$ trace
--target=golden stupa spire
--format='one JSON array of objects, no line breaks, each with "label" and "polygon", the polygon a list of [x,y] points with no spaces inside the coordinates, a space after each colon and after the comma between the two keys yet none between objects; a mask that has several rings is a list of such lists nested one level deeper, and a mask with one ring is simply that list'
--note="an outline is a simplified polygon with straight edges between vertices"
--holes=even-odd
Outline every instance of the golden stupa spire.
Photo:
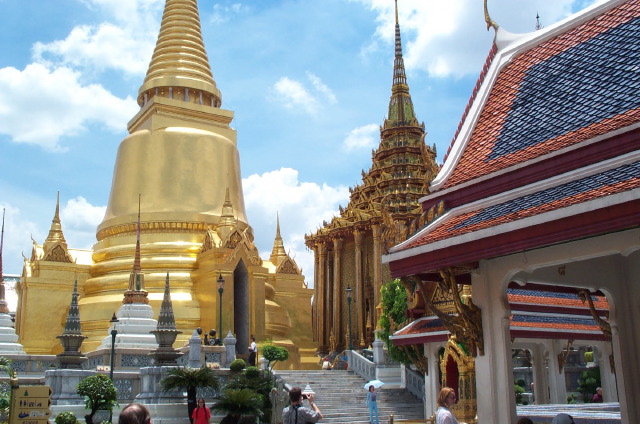
[{"label": "golden stupa spire", "polygon": [[277,215],[277,223],[276,234],[272,251],[270,258],[270,260],[273,264],[278,265],[282,260],[288,256],[284,248],[283,240],[280,233],[279,212]]},{"label": "golden stupa spire", "polygon": [[2,229],[0,237],[0,313],[9,313],[9,309],[6,300],[5,287],[4,283],[3,270],[2,258],[4,234],[5,210],[3,207]]},{"label": "golden stupa spire", "polygon": [[213,78],[203,41],[197,4],[197,0],[166,0],[160,31],[156,46],[143,84],[139,90],[138,103],[141,107],[150,99],[157,95],[215,107],[221,107],[221,95]]},{"label": "golden stupa spire", "polygon": [[220,217],[220,226],[224,226],[233,227],[236,223],[236,219],[234,215],[233,206],[230,199],[230,192],[227,186],[225,193],[225,199],[222,207],[222,211]]},{"label": "golden stupa spire", "polygon": [[395,0],[395,53],[393,75],[392,95],[390,100],[388,117],[384,124],[384,128],[418,125],[408,87],[403,58],[398,12],[397,0]]},{"label": "golden stupa spire", "polygon": [[147,292],[145,291],[144,280],[144,275],[141,266],[141,246],[140,242],[141,224],[140,218],[141,200],[141,195],[139,194],[138,216],[137,220],[136,243],[133,268],[129,278],[128,290],[125,293],[123,303],[127,304],[130,303],[148,303]]}]

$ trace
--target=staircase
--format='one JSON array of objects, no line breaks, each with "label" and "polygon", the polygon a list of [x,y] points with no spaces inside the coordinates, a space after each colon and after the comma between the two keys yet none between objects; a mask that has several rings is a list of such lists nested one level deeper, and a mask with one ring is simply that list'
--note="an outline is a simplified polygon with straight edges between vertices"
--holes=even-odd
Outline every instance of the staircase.
[{"label": "staircase", "polygon": [[[366,403],[366,396],[367,392],[364,388],[365,380],[349,371],[339,370],[326,371],[320,370],[318,371],[277,371],[280,377],[291,386],[299,386],[302,390],[308,383],[315,394],[315,401],[323,416],[321,423],[354,423],[369,424],[369,413]],[[422,402],[408,392],[403,389],[382,387],[375,390],[379,393],[377,398],[380,423],[388,423],[390,415],[393,414],[395,420],[411,420],[424,421],[424,408]]]}]

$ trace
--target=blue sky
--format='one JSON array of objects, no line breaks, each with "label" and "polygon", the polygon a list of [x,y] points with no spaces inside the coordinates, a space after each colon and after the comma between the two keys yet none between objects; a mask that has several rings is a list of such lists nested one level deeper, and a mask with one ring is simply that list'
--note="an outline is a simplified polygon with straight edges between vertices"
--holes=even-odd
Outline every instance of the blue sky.
[{"label": "blue sky", "polygon": [[[222,95],[222,108],[234,111],[247,211],[262,258],[267,258],[272,248],[278,211],[285,245],[312,283],[313,255],[304,247],[304,234],[313,232],[348,202],[348,188],[361,182],[361,169],[370,169],[372,149],[377,146],[391,91],[394,44],[394,0],[317,0],[229,1],[199,0],[203,36],[214,77]],[[102,219],[109,194],[116,151],[126,132],[127,123],[138,109],[135,100],[156,42],[164,0],[0,0],[4,18],[0,33],[0,208],[7,208],[3,264],[5,273],[20,274],[22,267],[21,252],[29,256],[32,236],[39,244],[47,237],[55,207],[56,193],[60,190],[62,226],[69,246],[89,249],[95,241],[95,229]],[[426,142],[437,147],[439,162],[447,150],[491,44],[494,31],[486,31],[481,0],[398,0],[405,64],[416,113],[428,131]],[[503,28],[516,33],[533,31],[537,12],[546,27],[589,5],[592,0],[488,0],[491,17]]]}]

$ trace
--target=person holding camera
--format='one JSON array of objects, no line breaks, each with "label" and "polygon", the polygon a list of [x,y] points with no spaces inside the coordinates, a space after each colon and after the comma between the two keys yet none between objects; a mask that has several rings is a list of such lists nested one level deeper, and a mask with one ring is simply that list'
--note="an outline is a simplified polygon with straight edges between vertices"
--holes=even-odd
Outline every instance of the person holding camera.
[{"label": "person holding camera", "polygon": [[[303,395],[300,387],[293,387],[289,392],[290,406],[283,408],[283,424],[294,424],[317,423],[323,416],[314,401],[314,393],[304,394]],[[310,408],[302,406],[305,399],[308,401]]]}]

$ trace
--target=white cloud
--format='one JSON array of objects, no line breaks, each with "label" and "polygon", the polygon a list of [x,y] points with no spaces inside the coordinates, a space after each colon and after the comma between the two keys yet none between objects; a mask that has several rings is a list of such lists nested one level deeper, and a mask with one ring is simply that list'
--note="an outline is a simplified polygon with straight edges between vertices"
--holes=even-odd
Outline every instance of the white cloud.
[{"label": "white cloud", "polygon": [[[422,0],[404,0],[398,4],[399,20],[402,36],[405,65],[408,71],[422,70],[436,77],[457,77],[478,73],[488,53],[488,45],[493,36],[493,31],[487,31],[484,19],[483,2],[474,0],[461,0],[445,2],[426,2]],[[577,8],[581,8],[596,1],[557,0],[552,2],[539,0],[523,0],[515,3],[510,0],[494,0],[489,2],[489,11],[493,20],[510,32],[529,32],[534,30],[536,13],[539,13],[543,22],[555,22],[566,17]],[[363,47],[362,54],[366,55],[375,54],[383,42],[385,50],[393,41],[395,32],[395,20],[394,3],[386,0],[351,0],[361,2],[377,13],[378,26],[371,44]]]},{"label": "white cloud", "polygon": [[336,96],[330,88],[321,81],[321,79],[311,72],[307,72],[307,75],[310,81],[316,92],[323,95],[329,103],[334,104],[337,102]]},{"label": "white cloud", "polygon": [[335,104],[337,101],[336,97],[332,90],[317,76],[311,72],[307,72],[307,77],[310,83],[310,87],[305,86],[302,82],[285,77],[280,78],[273,86],[273,90],[277,99],[288,109],[296,110],[301,109],[311,115],[315,115],[323,103]]},{"label": "white cloud", "polygon": [[65,39],[47,43],[37,42],[33,48],[33,56],[35,61],[49,64],[79,67],[102,71],[108,69],[112,69],[132,75],[142,75],[146,72],[156,41],[159,25],[160,9],[165,2],[162,0],[84,0],[89,7],[100,9],[99,14],[106,20],[98,25],[80,25],[75,27]]},{"label": "white cloud", "polygon": [[334,187],[299,181],[297,170],[288,167],[260,174],[255,174],[243,179],[244,196],[250,223],[254,229],[257,244],[263,258],[267,258],[271,252],[275,235],[276,215],[280,214],[281,233],[286,249],[302,269],[308,283],[313,284],[313,255],[304,245],[304,235],[315,231],[323,220],[329,220],[338,213],[338,204],[347,204],[349,195],[348,188],[342,186]]},{"label": "white cloud", "polygon": [[249,11],[249,7],[240,3],[235,3],[228,6],[227,5],[215,4],[213,7],[213,13],[209,21],[214,24],[219,24],[227,22],[233,17],[239,15],[245,11]]},{"label": "white cloud", "polygon": [[30,64],[22,72],[12,67],[0,69],[0,132],[11,136],[14,142],[38,145],[50,150],[58,150],[62,149],[58,142],[61,136],[77,135],[85,131],[88,122],[99,122],[114,131],[124,130],[124,124],[137,112],[138,107],[132,98],[121,99],[114,96],[98,84],[82,85],[79,81],[80,75],[71,69],[62,67],[51,70],[40,64]]},{"label": "white cloud", "polygon": [[345,150],[350,151],[365,148],[375,148],[379,142],[379,125],[375,124],[370,124],[353,129],[345,138],[344,145]]},{"label": "white cloud", "polygon": [[98,225],[101,223],[106,211],[106,206],[92,206],[83,196],[79,196],[74,199],[69,199],[66,205],[61,212],[61,218],[63,221],[71,224],[70,228],[78,230],[86,230],[94,232]]}]

